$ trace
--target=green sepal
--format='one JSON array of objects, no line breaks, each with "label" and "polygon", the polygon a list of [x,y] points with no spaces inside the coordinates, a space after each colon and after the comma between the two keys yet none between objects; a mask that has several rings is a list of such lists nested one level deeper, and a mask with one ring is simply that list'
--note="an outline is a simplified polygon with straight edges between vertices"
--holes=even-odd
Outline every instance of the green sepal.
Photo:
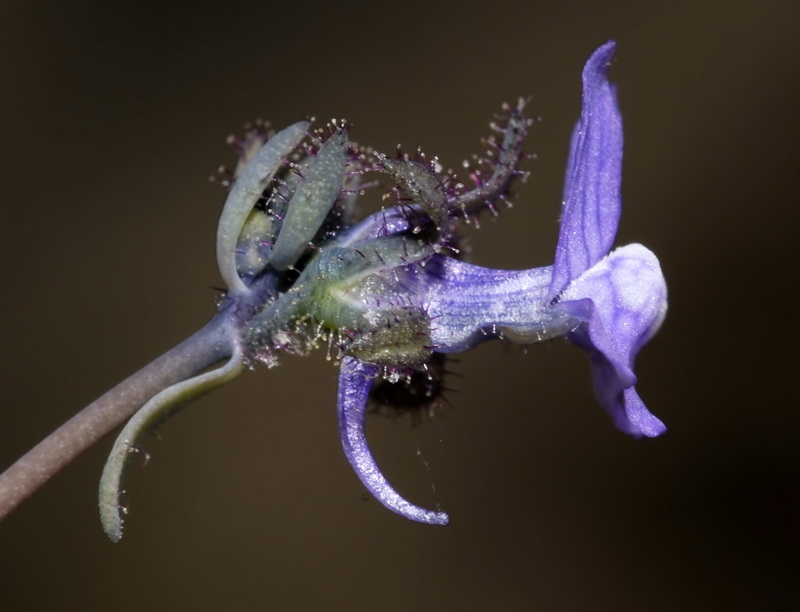
[{"label": "green sepal", "polygon": [[237,349],[224,366],[204,373],[171,386],[151,398],[129,421],[117,437],[103,471],[99,488],[99,507],[102,526],[109,538],[114,542],[118,542],[122,536],[123,514],[128,511],[120,504],[122,474],[130,457],[139,451],[138,443],[145,433],[150,432],[162,422],[174,414],[187,403],[236,378],[244,368],[241,350]]},{"label": "green sepal", "polygon": [[273,248],[270,263],[278,271],[284,271],[294,264],[306,249],[324,222],[334,204],[341,193],[344,180],[347,160],[347,132],[339,129],[320,148],[316,155],[312,157],[307,167],[301,170],[301,179],[292,196]]},{"label": "green sepal", "polygon": [[237,269],[236,251],[238,242],[248,217],[264,191],[289,154],[293,151],[305,136],[310,124],[306,121],[302,121],[280,131],[263,146],[244,168],[232,186],[221,215],[217,232],[217,257],[220,274],[230,291],[242,293],[247,292],[247,287],[242,280]]}]

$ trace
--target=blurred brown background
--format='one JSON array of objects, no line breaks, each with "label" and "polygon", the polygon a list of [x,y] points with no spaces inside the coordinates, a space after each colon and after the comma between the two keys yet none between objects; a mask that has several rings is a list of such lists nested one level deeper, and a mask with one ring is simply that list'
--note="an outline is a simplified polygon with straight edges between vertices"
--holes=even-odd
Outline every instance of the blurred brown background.
[{"label": "blurred brown background", "polygon": [[354,139],[384,149],[420,146],[454,167],[476,150],[499,103],[530,95],[537,123],[527,145],[538,157],[512,208],[471,236],[475,263],[518,268],[551,263],[569,134],[580,108],[580,70],[593,48],[612,37],[619,43],[611,78],[618,84],[626,131],[623,219],[617,243],[642,242],[659,255],[669,284],[671,307],[665,326],[637,362],[641,396],[670,429],[662,439],[635,441],[617,432],[593,399],[586,356],[562,341],[527,351],[491,343],[460,357],[449,405],[421,425],[375,416],[368,420],[370,442],[388,477],[410,500],[448,510],[452,525],[439,529],[406,522],[369,499],[341,453],[335,418],[336,371],[321,354],[254,372],[197,403],[162,429],[147,467],[131,470],[128,531],[119,546],[107,541],[96,518],[96,485],[112,439],[102,441],[0,525],[0,610],[795,610],[798,603],[798,254],[800,17],[797,2],[258,2],[4,2],[2,6],[2,201],[0,205],[2,381],[0,464],[7,465],[85,404],[203,324],[214,310],[214,231],[225,193],[205,179],[221,163],[233,163],[224,137],[259,115],[281,127],[306,115],[349,118]]}]

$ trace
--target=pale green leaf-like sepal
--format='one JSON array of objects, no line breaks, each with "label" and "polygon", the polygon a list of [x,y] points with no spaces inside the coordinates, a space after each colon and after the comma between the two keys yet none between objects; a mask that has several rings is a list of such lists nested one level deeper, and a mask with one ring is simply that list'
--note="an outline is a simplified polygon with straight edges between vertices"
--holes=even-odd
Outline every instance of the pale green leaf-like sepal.
[{"label": "pale green leaf-like sepal", "polygon": [[243,170],[234,183],[228,196],[221,215],[217,233],[217,257],[220,273],[228,288],[234,292],[242,293],[247,291],[247,287],[242,280],[237,269],[236,249],[242,230],[249,215],[265,189],[287,157],[297,146],[305,136],[310,124],[306,120],[294,124],[279,132],[265,144]]},{"label": "pale green leaf-like sepal", "polygon": [[156,395],[141,408],[129,421],[117,438],[104,468],[99,487],[99,507],[102,526],[109,538],[114,542],[120,541],[122,535],[123,514],[127,511],[120,503],[122,473],[129,457],[139,451],[137,443],[144,435],[187,403],[236,378],[243,370],[243,359],[241,351],[237,349],[224,366],[199,375],[171,386]]},{"label": "pale green leaf-like sepal", "polygon": [[270,263],[276,270],[283,271],[293,265],[306,249],[322,225],[341,192],[346,170],[347,134],[343,129],[331,136],[321,147],[306,169],[302,169],[302,177],[289,203],[286,215],[273,248]]}]

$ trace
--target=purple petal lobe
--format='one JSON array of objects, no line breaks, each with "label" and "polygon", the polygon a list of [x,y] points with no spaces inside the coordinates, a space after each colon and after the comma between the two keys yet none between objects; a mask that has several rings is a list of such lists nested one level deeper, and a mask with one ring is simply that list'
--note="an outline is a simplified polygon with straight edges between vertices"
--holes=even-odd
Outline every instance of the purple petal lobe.
[{"label": "purple petal lobe", "polygon": [[624,403],[627,418],[633,430],[647,437],[656,437],[662,434],[666,431],[665,425],[656,417],[649,412],[633,387],[624,390]]},{"label": "purple petal lobe", "polygon": [[560,232],[548,299],[553,299],[573,280],[596,263],[609,252],[616,234],[620,213],[620,190],[623,136],[621,118],[617,105],[615,91],[606,78],[606,71],[614,51],[615,43],[610,41],[595,51],[588,61],[583,72],[583,101],[580,121],[573,135],[564,194]]},{"label": "purple petal lobe", "polygon": [[405,500],[389,484],[377,466],[366,441],[364,426],[368,395],[374,379],[379,371],[379,367],[362,363],[351,357],[345,357],[342,361],[339,383],[338,400],[338,413],[340,433],[345,455],[361,481],[372,494],[388,509],[409,519],[419,522],[440,525],[448,524],[449,519],[446,513],[428,510],[417,506]]},{"label": "purple petal lobe", "polygon": [[587,322],[569,335],[570,339],[591,353],[595,391],[599,401],[611,415],[616,425],[624,431],[633,435],[657,436],[665,431],[664,425],[648,411],[634,389],[636,378],[633,372],[633,364],[638,351],[656,332],[663,321],[667,308],[666,286],[658,261],[653,253],[641,245],[634,244],[617,249],[569,285],[555,309],[562,310]]}]

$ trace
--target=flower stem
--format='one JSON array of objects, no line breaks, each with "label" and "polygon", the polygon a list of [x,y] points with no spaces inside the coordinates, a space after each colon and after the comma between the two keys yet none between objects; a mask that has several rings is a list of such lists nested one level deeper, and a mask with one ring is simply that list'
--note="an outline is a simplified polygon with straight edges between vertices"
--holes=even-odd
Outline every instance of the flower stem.
[{"label": "flower stem", "polygon": [[81,454],[128,418],[152,397],[164,389],[197,374],[206,368],[232,355],[232,347],[228,335],[229,319],[220,313],[200,330],[119,384],[83,409],[48,436],[0,475],[0,520]]}]

